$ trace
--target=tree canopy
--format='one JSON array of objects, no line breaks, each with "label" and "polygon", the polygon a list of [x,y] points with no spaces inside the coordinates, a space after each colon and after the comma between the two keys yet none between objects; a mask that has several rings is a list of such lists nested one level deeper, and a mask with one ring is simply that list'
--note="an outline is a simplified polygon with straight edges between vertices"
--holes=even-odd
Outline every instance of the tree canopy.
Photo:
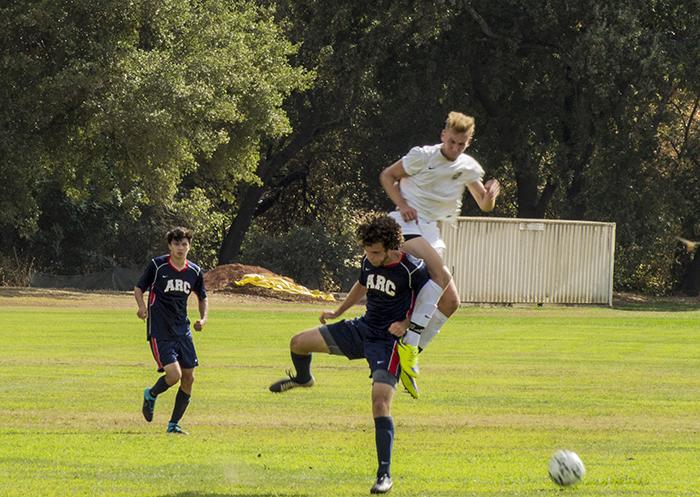
[{"label": "tree canopy", "polygon": [[[51,206],[64,201],[78,210],[113,209],[115,217],[99,216],[104,223],[139,223],[145,209],[167,213],[177,211],[178,202],[198,202],[203,209],[220,199],[231,201],[228,185],[254,178],[261,139],[288,134],[291,126],[281,105],[291,92],[308,87],[312,74],[289,63],[289,58],[296,50],[273,19],[271,10],[245,1],[165,1],[103,2],[76,0],[63,2],[23,1],[1,9],[2,67],[0,86],[4,104],[0,110],[0,156],[2,171],[0,224],[12,230],[14,243],[30,242],[51,232],[52,243],[61,245],[65,224],[82,219],[49,220]],[[89,226],[82,235],[87,238],[95,230],[114,236],[129,234],[118,226]],[[118,246],[104,247],[106,253],[118,251]]]},{"label": "tree canopy", "polygon": [[[447,111],[459,110],[475,116],[478,130],[470,151],[505,188],[494,215],[613,221],[617,223],[616,287],[658,293],[681,289],[691,292],[700,290],[700,259],[684,251],[673,237],[700,238],[698,145],[700,32],[698,1],[656,0],[642,2],[479,0],[318,2],[313,0],[223,1],[137,1],[126,4],[68,0],[61,2],[21,1],[3,9],[0,127],[0,224],[9,235],[0,245],[3,252],[16,249],[42,266],[78,271],[115,262],[139,263],[154,250],[165,227],[178,221],[201,232],[197,255],[208,265],[240,259],[262,262],[262,245],[289,273],[310,250],[318,254],[324,286],[342,285],[343,277],[322,261],[343,261],[337,252],[350,250],[353,224],[362,212],[391,208],[377,180],[379,172],[416,145],[436,143]],[[462,209],[467,215],[478,211],[469,200]],[[308,232],[319,246],[310,249]],[[126,248],[114,242],[132,240]]]}]

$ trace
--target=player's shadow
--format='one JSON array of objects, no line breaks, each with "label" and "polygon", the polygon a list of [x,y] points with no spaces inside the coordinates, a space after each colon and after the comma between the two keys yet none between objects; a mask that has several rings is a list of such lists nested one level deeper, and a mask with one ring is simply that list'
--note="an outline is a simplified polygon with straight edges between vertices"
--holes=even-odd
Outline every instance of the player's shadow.
[{"label": "player's shadow", "polygon": [[613,308],[616,310],[626,311],[647,312],[685,312],[696,311],[700,309],[700,299],[694,300],[689,298],[683,301],[631,302],[614,302]]},{"label": "player's shadow", "polygon": [[180,492],[176,494],[170,494],[159,496],[160,497],[310,497],[306,494],[290,493],[290,494],[274,492],[266,493],[228,493],[224,494],[218,493],[205,493],[196,491],[190,492],[184,491],[186,492]]}]

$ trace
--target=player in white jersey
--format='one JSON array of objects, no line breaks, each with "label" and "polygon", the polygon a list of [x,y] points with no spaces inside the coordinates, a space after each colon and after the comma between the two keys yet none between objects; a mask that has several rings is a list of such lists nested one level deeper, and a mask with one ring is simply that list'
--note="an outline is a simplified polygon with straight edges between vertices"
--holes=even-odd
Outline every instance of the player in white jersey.
[{"label": "player in white jersey", "polygon": [[[405,251],[425,261],[432,279],[441,289],[443,295],[439,299],[438,308],[424,328],[409,329],[402,340],[403,347],[399,348],[402,367],[407,372],[418,371],[417,362],[418,352],[425,348],[459,306],[460,299],[451,275],[442,260],[446,247],[438,227],[438,222],[455,220],[460,212],[465,186],[482,211],[488,212],[494,209],[500,186],[495,178],[483,183],[484,170],[476,160],[464,152],[471,142],[475,127],[474,118],[458,112],[450,112],[442,131],[440,144],[413,148],[401,159],[383,170],[380,176],[380,183],[396,206],[396,211],[390,213],[401,226],[405,240],[404,247]],[[431,301],[436,297],[428,288],[420,293],[417,299]]]}]

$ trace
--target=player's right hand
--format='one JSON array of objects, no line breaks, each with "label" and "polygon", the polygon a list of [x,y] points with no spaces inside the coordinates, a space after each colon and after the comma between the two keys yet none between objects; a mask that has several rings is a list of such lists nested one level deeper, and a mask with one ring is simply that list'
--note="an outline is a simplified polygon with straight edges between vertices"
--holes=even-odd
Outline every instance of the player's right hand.
[{"label": "player's right hand", "polygon": [[409,206],[408,206],[404,208],[399,208],[399,211],[404,221],[408,222],[411,221],[417,221],[418,219],[418,215],[417,210]]},{"label": "player's right hand", "polygon": [[483,184],[486,191],[487,197],[495,199],[499,195],[500,191],[500,184],[497,179],[492,179]]},{"label": "player's right hand", "polygon": [[323,311],[319,317],[319,321],[323,324],[326,324],[326,320],[331,319],[335,319],[339,316],[338,315],[337,311]]},{"label": "player's right hand", "polygon": [[140,319],[144,320],[147,318],[148,314],[148,309],[146,308],[142,308],[144,309],[139,308],[137,311],[137,315]]},{"label": "player's right hand", "polygon": [[394,322],[389,326],[388,330],[391,334],[397,337],[402,337],[406,332],[410,323],[410,319],[405,319],[407,320]]}]

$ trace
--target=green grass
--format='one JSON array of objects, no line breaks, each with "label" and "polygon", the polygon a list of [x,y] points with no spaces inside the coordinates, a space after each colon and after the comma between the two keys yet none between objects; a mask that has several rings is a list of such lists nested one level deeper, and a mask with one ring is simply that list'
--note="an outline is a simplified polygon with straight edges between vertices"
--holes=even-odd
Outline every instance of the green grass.
[{"label": "green grass", "polygon": [[[321,307],[305,305],[245,306],[214,300],[207,330],[195,336],[200,360],[192,403],[181,425],[192,433],[188,438],[164,434],[175,394],[171,390],[158,399],[154,423],[146,424],[140,415],[141,391],[157,379],[141,325],[127,295],[99,298],[96,308],[76,300],[0,300],[0,400],[0,496],[285,497],[368,495],[376,464],[366,362],[319,355],[312,360],[318,384],[312,389],[273,395],[266,388],[289,367],[288,342],[293,333],[314,326]],[[393,412],[397,428],[393,463],[394,496],[696,496],[700,473],[700,309],[646,308],[463,308],[421,358],[423,398],[416,402],[406,394],[396,395]],[[556,448],[574,449],[583,459],[589,473],[582,484],[562,491],[547,479],[546,463]]]}]

